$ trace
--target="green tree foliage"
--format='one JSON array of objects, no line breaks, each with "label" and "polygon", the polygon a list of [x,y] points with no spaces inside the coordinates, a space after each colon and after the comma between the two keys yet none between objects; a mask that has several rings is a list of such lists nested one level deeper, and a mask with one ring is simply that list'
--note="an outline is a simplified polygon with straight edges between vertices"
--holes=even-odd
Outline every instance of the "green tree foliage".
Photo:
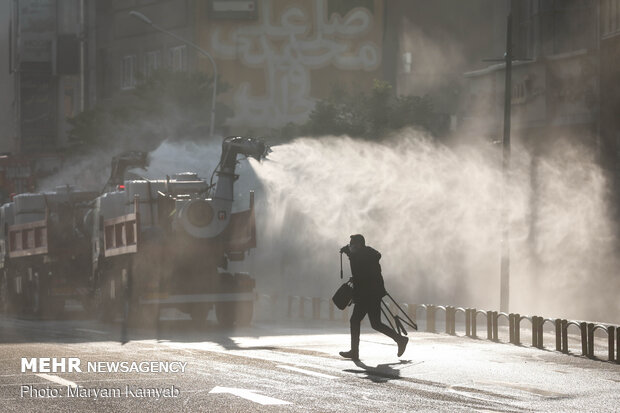
[{"label": "green tree foliage", "polygon": [[[72,149],[80,151],[116,144],[121,149],[152,149],[165,139],[179,140],[188,139],[200,140],[208,139],[211,105],[213,78],[201,72],[174,72],[162,70],[154,73],[151,77],[142,81],[133,89],[122,92],[73,118],[67,119],[70,125],[69,138]],[[215,129],[221,128],[226,119],[232,115],[232,110],[226,104],[216,103]],[[218,83],[218,93],[223,93],[229,88],[226,84]]]},{"label": "green tree foliage", "polygon": [[346,135],[371,139],[379,139],[388,133],[409,126],[415,126],[423,128],[433,133],[437,132],[436,118],[431,100],[428,96],[421,97],[415,96],[394,96],[391,85],[385,81],[375,80],[371,93],[358,92],[354,93],[349,93],[337,88],[328,99],[319,100],[310,115],[308,122],[301,127],[300,133],[312,135]]}]

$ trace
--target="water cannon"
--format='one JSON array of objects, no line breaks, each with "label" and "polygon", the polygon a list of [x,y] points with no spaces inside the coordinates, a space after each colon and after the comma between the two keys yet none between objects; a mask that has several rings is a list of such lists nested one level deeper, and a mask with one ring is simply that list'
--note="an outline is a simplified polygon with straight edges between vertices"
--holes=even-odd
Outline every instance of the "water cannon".
[{"label": "water cannon", "polygon": [[237,155],[243,155],[254,158],[258,161],[264,159],[269,152],[269,148],[261,138],[244,137],[236,136],[230,136],[225,138],[222,144],[222,152],[220,164],[222,169],[231,167],[235,165]]},{"label": "water cannon", "polygon": [[238,155],[243,155],[247,157],[251,157],[259,161],[265,158],[270,151],[263,139],[259,138],[232,136],[225,138],[222,144],[222,154],[218,166],[214,172],[218,177],[218,181],[215,187],[214,199],[229,202],[233,202],[233,184],[239,176],[235,174]]}]

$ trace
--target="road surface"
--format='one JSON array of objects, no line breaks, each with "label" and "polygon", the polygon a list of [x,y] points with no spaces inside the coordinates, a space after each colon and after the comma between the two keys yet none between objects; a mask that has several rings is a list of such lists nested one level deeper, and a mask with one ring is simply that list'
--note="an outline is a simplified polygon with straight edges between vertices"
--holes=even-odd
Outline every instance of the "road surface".
[{"label": "road surface", "polygon": [[[279,412],[316,411],[321,412],[486,411],[509,412],[532,411],[572,411],[611,412],[620,410],[620,365],[530,348],[446,335],[412,332],[406,353],[399,359],[396,355],[396,346],[390,339],[372,331],[364,320],[360,353],[361,361],[356,363],[338,357],[338,351],[348,349],[349,338],[346,324],[335,322],[294,321],[256,321],[252,326],[233,330],[223,329],[212,322],[197,326],[187,320],[163,320],[158,328],[145,327],[130,329],[122,344],[121,323],[104,324],[88,320],[35,320],[0,315],[0,404],[3,411],[63,412],[68,411],[138,411]],[[38,371],[22,370],[22,359],[39,362],[41,358],[78,359],[82,371]],[[107,371],[122,366],[138,366],[139,371]],[[167,366],[177,366],[177,371],[153,371]]]}]

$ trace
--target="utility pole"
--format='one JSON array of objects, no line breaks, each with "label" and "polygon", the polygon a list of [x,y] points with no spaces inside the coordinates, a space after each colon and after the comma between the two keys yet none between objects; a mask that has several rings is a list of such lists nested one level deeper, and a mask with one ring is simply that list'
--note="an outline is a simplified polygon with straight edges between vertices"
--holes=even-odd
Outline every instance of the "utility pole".
[{"label": "utility pole", "polygon": [[511,128],[511,84],[513,55],[512,44],[512,14],[510,10],[507,19],[506,51],[505,54],[505,91],[504,114],[503,143],[503,154],[502,158],[503,180],[502,207],[501,217],[502,225],[501,257],[500,274],[500,312],[509,313],[510,256],[509,207],[510,164],[511,152],[510,136]]},{"label": "utility pole", "polygon": [[511,145],[510,141],[511,129],[511,118],[512,62],[515,60],[527,61],[532,60],[527,58],[515,58],[513,54],[512,33],[512,2],[509,0],[509,9],[507,20],[506,47],[503,59],[483,59],[483,61],[494,62],[504,62],[505,66],[505,87],[503,137],[502,142],[502,173],[501,226],[502,235],[501,242],[500,285],[500,312],[509,313],[510,279],[510,233],[509,229],[510,207],[509,191],[510,181]]}]

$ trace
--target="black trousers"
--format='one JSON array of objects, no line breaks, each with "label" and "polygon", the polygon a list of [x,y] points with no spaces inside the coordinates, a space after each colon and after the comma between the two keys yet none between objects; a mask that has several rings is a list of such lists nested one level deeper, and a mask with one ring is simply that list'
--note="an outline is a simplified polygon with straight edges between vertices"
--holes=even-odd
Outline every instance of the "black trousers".
[{"label": "black trousers", "polygon": [[361,322],[368,313],[371,326],[374,330],[378,331],[386,335],[396,341],[400,336],[392,329],[388,326],[382,323],[381,318],[381,298],[364,300],[354,303],[353,313],[350,319],[351,341],[351,350],[357,353],[359,352],[360,330]]}]

